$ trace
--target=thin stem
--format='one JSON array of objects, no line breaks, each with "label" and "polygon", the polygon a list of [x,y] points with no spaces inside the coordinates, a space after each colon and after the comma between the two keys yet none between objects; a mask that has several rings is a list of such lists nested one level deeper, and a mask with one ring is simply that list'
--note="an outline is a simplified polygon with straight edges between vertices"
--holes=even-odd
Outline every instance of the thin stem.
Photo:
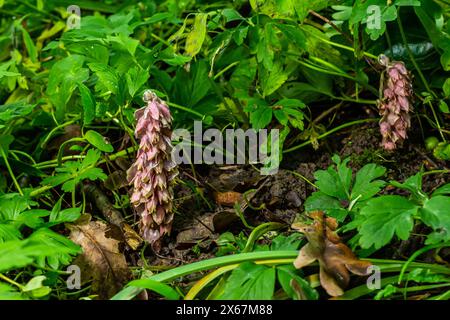
[{"label": "thin stem", "polygon": [[[379,120],[377,119],[373,119],[372,118],[368,119],[358,120],[346,123],[331,130],[317,137],[317,141],[318,140],[322,139],[338,131],[351,126],[355,125],[377,121]],[[283,150],[283,153],[288,153],[297,150],[313,143],[309,140],[299,145]]]},{"label": "thin stem", "polygon": [[3,158],[5,162],[5,164],[10,175],[16,188],[20,194],[21,195],[23,196],[23,193],[17,180],[14,174],[7,158],[7,156],[4,149],[0,147],[0,151]]},{"label": "thin stem", "polygon": [[0,273],[0,279],[1,279],[17,287],[21,290],[23,289],[23,286],[20,284],[11,279]]}]

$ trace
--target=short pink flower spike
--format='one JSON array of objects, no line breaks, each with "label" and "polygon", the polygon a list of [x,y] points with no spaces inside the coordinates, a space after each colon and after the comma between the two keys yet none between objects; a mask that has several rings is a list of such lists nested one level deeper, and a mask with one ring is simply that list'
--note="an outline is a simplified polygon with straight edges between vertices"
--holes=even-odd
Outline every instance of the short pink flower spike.
[{"label": "short pink flower spike", "polygon": [[173,181],[177,174],[176,164],[172,161],[171,154],[172,149],[171,140],[171,127],[172,119],[169,108],[166,103],[159,98],[152,91],[146,90],[142,99],[148,104],[134,113],[137,123],[135,131],[135,137],[140,140],[139,150],[135,161],[127,172],[128,182],[133,185],[133,192],[130,200],[140,218],[140,232],[144,239],[153,245],[156,250],[160,250],[160,241],[163,236],[170,233],[173,219],[173,194],[172,187]]},{"label": "short pink flower spike", "polygon": [[390,62],[388,58],[384,55],[380,55],[378,62],[386,68],[384,81],[381,85],[383,95],[378,102],[378,108],[381,116],[380,125],[380,130],[382,137],[382,145],[385,150],[393,150],[407,138],[407,132],[411,125],[409,112],[412,111],[412,102],[413,92],[410,74],[407,70],[403,62],[396,61]]}]

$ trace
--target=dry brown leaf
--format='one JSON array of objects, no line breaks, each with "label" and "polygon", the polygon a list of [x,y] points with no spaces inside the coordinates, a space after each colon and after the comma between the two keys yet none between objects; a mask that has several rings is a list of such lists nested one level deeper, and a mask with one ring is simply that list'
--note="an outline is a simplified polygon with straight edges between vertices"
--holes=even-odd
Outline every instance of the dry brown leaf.
[{"label": "dry brown leaf", "polygon": [[69,238],[82,247],[83,253],[75,259],[74,264],[79,266],[81,270],[82,283],[92,280],[92,293],[97,294],[100,299],[108,299],[118,292],[130,278],[130,272],[124,255],[120,252],[119,247],[120,241],[112,237],[113,231],[108,225],[100,221],[93,221],[82,225],[67,225],[71,232]]},{"label": "dry brown leaf", "polygon": [[330,296],[337,296],[342,295],[350,280],[350,272],[362,276],[367,275],[368,268],[371,264],[371,262],[359,260],[350,249],[342,242],[335,231],[338,226],[337,221],[331,217],[326,217],[322,211],[316,211],[309,214],[313,221],[311,224],[301,223],[296,223],[291,227],[304,233],[309,243],[302,247],[297,258],[294,262],[294,266],[299,269],[308,265],[317,260],[319,261],[320,269],[320,281],[322,286]]},{"label": "dry brown leaf", "polygon": [[218,192],[214,193],[214,196],[216,203],[225,206],[234,206],[235,203],[239,203],[242,199],[242,194],[238,192],[232,191],[228,191],[226,192]]}]

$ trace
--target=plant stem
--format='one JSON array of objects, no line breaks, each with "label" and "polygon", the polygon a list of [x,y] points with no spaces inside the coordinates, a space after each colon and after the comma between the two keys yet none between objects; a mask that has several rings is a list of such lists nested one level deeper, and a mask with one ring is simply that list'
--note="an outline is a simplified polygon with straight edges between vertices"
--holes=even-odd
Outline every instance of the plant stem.
[{"label": "plant stem", "polygon": [[[355,125],[377,121],[379,120],[370,118],[368,119],[358,120],[346,123],[335,128],[317,137],[317,141],[324,138],[338,131],[351,126]],[[288,153],[304,147],[312,143],[311,139],[299,145],[283,150],[283,153]]]},{"label": "plant stem", "polygon": [[17,180],[14,174],[7,158],[7,156],[4,149],[1,147],[0,146],[0,151],[3,158],[8,171],[18,192],[23,196],[23,193]]}]

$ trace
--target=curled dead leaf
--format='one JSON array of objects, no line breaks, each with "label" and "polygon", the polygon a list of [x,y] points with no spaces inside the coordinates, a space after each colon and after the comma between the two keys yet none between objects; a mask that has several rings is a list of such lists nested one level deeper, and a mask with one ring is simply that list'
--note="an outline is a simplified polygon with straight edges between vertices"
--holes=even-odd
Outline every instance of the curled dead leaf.
[{"label": "curled dead leaf", "polygon": [[339,296],[343,294],[343,290],[348,286],[350,279],[350,273],[363,276],[367,274],[368,267],[371,266],[371,262],[359,260],[350,249],[342,242],[335,231],[338,226],[337,221],[331,217],[326,217],[322,211],[316,211],[309,214],[313,220],[311,224],[303,223],[297,223],[291,226],[306,235],[308,243],[300,249],[299,254],[294,262],[294,266],[298,269],[302,268],[318,260],[320,268],[320,282],[322,286],[330,296]]}]

